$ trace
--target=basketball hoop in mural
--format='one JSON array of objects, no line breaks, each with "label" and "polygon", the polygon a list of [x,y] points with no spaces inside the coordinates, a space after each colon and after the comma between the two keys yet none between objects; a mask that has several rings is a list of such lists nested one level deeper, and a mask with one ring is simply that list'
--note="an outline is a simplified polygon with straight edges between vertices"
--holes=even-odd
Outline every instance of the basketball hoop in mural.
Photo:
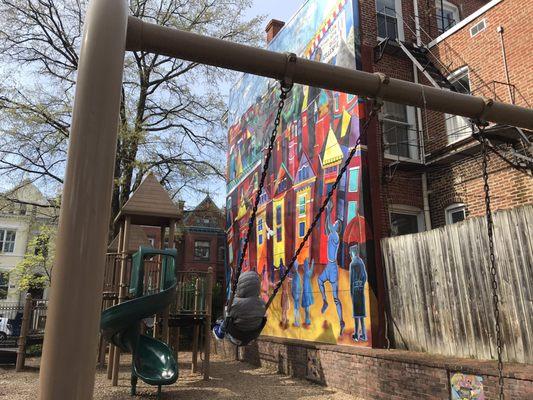
[{"label": "basketball hoop in mural", "polygon": [[343,241],[348,244],[357,243],[364,243],[368,240],[372,240],[372,233],[369,224],[368,226],[364,217],[360,215],[356,215],[348,224],[345,230],[343,237]]}]

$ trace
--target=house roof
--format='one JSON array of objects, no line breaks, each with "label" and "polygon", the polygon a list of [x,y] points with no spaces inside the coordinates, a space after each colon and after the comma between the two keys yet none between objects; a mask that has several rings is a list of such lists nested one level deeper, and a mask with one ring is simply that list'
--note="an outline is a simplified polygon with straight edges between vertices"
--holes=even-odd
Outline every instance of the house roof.
[{"label": "house roof", "polygon": [[335,165],[339,163],[343,158],[344,154],[332,129],[330,128],[326,141],[323,156],[323,166]]},{"label": "house roof", "polygon": [[143,180],[139,186],[124,205],[115,219],[115,223],[126,216],[131,216],[131,224],[158,226],[167,225],[170,219],[177,219],[180,212],[178,207],[174,204],[166,190],[161,185],[153,173],[149,173]]},{"label": "house roof", "polygon": [[[294,186],[297,186],[299,184],[308,180],[316,177],[311,164],[308,157],[305,152],[302,152],[302,156],[301,156],[299,164],[294,181]],[[301,176],[300,171],[307,166],[309,170],[309,174],[306,176]]]},{"label": "house roof", "polygon": [[[142,227],[135,225],[131,225],[130,229],[131,229],[129,236],[128,245],[128,253],[134,253],[139,250],[139,246],[150,246],[150,243],[146,234]],[[110,252],[118,252],[118,235],[116,235],[109,245],[107,250]]]}]

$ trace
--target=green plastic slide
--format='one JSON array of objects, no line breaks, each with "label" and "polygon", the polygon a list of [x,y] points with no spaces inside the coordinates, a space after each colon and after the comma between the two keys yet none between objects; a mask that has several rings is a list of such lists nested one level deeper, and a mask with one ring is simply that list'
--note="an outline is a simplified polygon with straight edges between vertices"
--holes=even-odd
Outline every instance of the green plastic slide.
[{"label": "green plastic slide", "polygon": [[[158,250],[142,246],[139,251],[133,255],[130,288],[130,295],[132,299],[105,310],[102,314],[100,327],[104,337],[123,351],[132,353],[131,394],[135,395],[138,378],[149,384],[158,386],[158,394],[160,394],[162,385],[169,385],[175,383],[178,378],[178,365],[171,349],[164,343],[149,336],[140,334],[141,319],[151,317],[163,310],[172,302],[175,296],[176,284],[175,266],[177,253],[176,249]],[[160,290],[146,295],[144,288],[144,259],[160,255],[162,260]]]}]

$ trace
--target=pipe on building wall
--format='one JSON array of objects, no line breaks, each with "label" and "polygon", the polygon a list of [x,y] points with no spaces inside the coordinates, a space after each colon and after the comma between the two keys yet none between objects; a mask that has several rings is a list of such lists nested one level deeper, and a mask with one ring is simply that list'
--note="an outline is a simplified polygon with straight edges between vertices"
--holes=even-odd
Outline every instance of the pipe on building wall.
[{"label": "pipe on building wall", "polygon": [[515,98],[511,85],[510,78],[507,61],[506,55],[506,51],[505,46],[503,32],[504,34],[504,30],[503,26],[499,26],[495,29],[499,33],[501,49],[505,76],[508,87],[509,96],[511,104],[515,104]]},{"label": "pipe on building wall", "polygon": [[427,173],[423,172],[421,177],[422,183],[423,202],[425,222],[425,226],[426,230],[428,230],[432,229],[431,217],[430,210],[429,199],[429,195],[427,179]]},{"label": "pipe on building wall", "polygon": [[145,22],[129,16],[126,50],[150,52],[191,61],[280,80],[286,79],[288,70],[292,71],[291,77],[293,82],[325,89],[353,94],[363,97],[380,98],[384,100],[414,106],[423,106],[431,110],[477,119],[525,128],[533,130],[533,110],[473,96],[421,85],[415,83],[387,77],[380,73],[375,74],[313,61],[296,56],[294,68],[288,68],[288,55],[183,31]]}]

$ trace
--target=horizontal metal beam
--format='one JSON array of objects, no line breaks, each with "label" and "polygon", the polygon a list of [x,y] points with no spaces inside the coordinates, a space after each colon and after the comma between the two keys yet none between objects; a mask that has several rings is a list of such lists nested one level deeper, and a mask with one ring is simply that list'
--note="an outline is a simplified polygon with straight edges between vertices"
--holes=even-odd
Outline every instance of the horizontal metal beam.
[{"label": "horizontal metal beam", "polygon": [[[454,92],[387,77],[382,74],[374,74],[297,57],[294,68],[291,68],[292,80],[296,83],[372,98],[379,98],[386,101],[426,108],[430,110],[463,116],[476,120],[493,122],[533,130],[533,110],[484,98]],[[137,18],[129,16],[126,49],[132,51],[142,51],[160,54],[185,60],[281,80],[285,79],[288,68],[288,58],[285,54],[205,36],[144,22]]]}]

